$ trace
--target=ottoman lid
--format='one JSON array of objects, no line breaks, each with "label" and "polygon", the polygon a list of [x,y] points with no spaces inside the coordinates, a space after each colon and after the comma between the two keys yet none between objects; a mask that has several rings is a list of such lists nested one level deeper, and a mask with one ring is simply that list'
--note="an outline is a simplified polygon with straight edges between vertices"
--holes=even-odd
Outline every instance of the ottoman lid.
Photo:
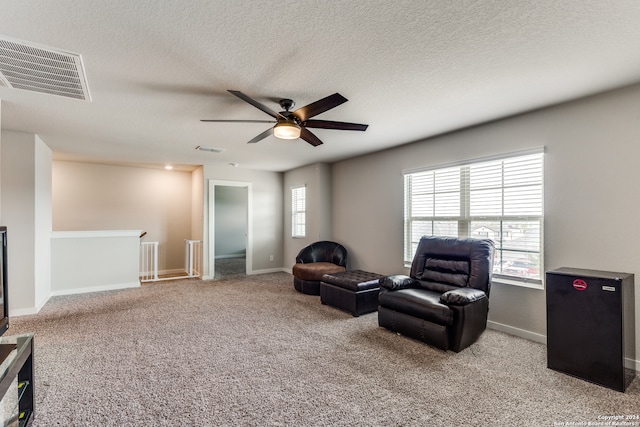
[{"label": "ottoman lid", "polygon": [[376,273],[367,272],[362,270],[349,271],[349,272],[325,274],[322,279],[323,282],[336,286],[354,291],[361,291],[371,289],[379,288],[379,279],[384,276]]}]

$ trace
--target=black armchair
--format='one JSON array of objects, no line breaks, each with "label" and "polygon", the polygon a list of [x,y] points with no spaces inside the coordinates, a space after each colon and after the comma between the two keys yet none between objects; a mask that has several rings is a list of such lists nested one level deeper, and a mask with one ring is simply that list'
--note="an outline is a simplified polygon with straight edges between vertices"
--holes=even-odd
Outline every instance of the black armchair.
[{"label": "black armchair", "polygon": [[324,274],[332,274],[346,271],[347,257],[347,251],[345,247],[338,243],[330,241],[320,241],[303,248],[298,254],[296,258],[296,263],[293,267],[292,271],[294,278],[294,288],[301,293],[313,295],[320,295],[320,283]]},{"label": "black armchair", "polygon": [[443,350],[458,352],[475,342],[486,328],[492,273],[494,243],[487,239],[461,239],[424,236],[419,242],[410,272],[410,276],[399,275],[380,278],[381,289],[379,296],[378,322],[380,326],[421,341]]}]

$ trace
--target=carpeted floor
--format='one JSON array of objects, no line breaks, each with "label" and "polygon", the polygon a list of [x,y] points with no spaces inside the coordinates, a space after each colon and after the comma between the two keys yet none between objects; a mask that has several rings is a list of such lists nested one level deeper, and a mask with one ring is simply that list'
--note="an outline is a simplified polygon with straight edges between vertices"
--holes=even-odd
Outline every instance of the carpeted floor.
[{"label": "carpeted floor", "polygon": [[293,289],[291,276],[285,272],[212,281],[182,280],[133,289],[52,298],[38,315],[13,318],[8,334],[35,331],[36,416],[32,427],[53,426],[482,426],[550,426],[604,422],[602,417],[640,414],[640,381],[637,377],[624,394],[546,369],[545,346],[488,329],[475,345],[459,353],[443,352],[377,327],[377,313],[356,317],[319,303],[319,297],[300,294]]},{"label": "carpeted floor", "polygon": [[227,279],[236,278],[239,276],[244,276],[246,273],[246,257],[238,257],[236,258],[224,258],[216,259],[214,263],[214,271],[215,269],[214,278],[217,279]]}]

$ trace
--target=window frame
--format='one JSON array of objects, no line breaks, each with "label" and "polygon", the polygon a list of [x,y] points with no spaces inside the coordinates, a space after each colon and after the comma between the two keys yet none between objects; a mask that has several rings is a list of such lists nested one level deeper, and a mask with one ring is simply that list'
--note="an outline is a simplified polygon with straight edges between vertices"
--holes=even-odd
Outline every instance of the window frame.
[{"label": "window frame", "polygon": [[[435,226],[455,222],[457,223],[448,225],[457,231],[457,236],[470,237],[473,230],[472,226],[474,222],[488,223],[495,222],[499,224],[498,239],[493,239],[496,243],[496,262],[503,259],[504,252],[532,254],[538,258],[538,268],[537,277],[523,277],[496,272],[496,265],[494,264],[493,282],[539,289],[544,289],[544,147],[536,149],[442,165],[403,171],[404,190],[404,227],[403,258],[405,267],[410,267],[415,251],[417,234],[430,234],[421,230],[414,234],[414,225],[422,220],[424,226],[431,229],[431,235],[435,235]],[[539,214],[504,215],[504,199],[505,187],[504,178],[505,174],[504,167],[505,161],[523,159],[530,156],[539,156],[539,178],[540,199],[534,199],[540,206]],[[473,166],[481,166],[492,162],[502,162],[501,181],[500,185],[502,210],[500,215],[471,215],[471,184],[470,171]],[[436,170],[443,174],[453,171],[459,174],[458,191],[449,191],[458,194],[459,207],[455,202],[451,205],[456,207],[457,215],[451,215],[450,211],[443,215],[437,215],[437,194],[442,194],[446,192],[438,193],[436,186]],[[537,250],[526,249],[522,248],[517,250],[505,244],[503,224],[516,224],[520,222],[529,223],[539,229],[537,237]],[[415,194],[411,187],[412,181],[406,177],[434,172],[433,179],[434,186],[431,191],[423,193],[428,203],[433,205],[430,215],[413,216],[411,211]],[[526,224],[522,225],[526,230]]]},{"label": "window frame", "polygon": [[[302,185],[293,186],[290,188],[291,200],[291,238],[306,238],[306,184]],[[300,202],[302,205],[302,209],[298,209]],[[300,216],[302,219],[301,223],[299,220]],[[302,227],[301,234],[299,227]]]}]

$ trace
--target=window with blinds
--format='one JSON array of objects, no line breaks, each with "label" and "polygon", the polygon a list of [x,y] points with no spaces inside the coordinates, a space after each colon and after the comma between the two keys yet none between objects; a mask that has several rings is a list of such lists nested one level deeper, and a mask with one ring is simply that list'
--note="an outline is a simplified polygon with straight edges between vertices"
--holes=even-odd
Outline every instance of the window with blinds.
[{"label": "window with blinds", "polygon": [[494,278],[503,278],[505,282],[541,284],[543,268],[542,243],[543,231],[543,152],[536,152],[531,154],[405,173],[405,240],[404,259],[407,266],[411,263],[420,237],[424,235],[483,238],[492,239],[496,245],[496,254],[494,262]]},{"label": "window with blinds", "polygon": [[291,188],[292,206],[292,237],[305,237],[306,233],[306,186],[300,186]]}]

